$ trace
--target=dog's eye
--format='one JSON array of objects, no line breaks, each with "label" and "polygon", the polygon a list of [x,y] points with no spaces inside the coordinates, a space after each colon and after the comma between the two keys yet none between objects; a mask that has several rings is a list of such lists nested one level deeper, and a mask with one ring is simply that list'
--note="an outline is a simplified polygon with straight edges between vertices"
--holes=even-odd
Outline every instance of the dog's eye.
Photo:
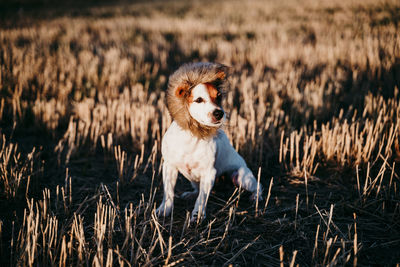
[{"label": "dog's eye", "polygon": [[204,101],[203,98],[199,97],[200,98],[197,98],[194,102],[198,103],[202,103]]}]

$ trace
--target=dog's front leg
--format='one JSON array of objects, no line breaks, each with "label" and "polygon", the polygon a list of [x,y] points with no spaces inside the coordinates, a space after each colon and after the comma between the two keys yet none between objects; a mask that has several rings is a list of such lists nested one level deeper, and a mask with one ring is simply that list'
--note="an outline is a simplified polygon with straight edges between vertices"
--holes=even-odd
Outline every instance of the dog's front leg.
[{"label": "dog's front leg", "polygon": [[174,190],[178,174],[178,170],[172,165],[164,161],[163,166],[163,181],[164,193],[163,200],[161,204],[158,208],[156,212],[158,216],[166,216],[170,215],[173,206],[174,196]]},{"label": "dog's front leg", "polygon": [[191,222],[196,222],[194,221],[200,220],[206,217],[206,209],[208,198],[215,181],[216,171],[213,167],[211,170],[209,170],[205,176],[201,178],[200,183],[199,193],[193,210],[191,216]]}]

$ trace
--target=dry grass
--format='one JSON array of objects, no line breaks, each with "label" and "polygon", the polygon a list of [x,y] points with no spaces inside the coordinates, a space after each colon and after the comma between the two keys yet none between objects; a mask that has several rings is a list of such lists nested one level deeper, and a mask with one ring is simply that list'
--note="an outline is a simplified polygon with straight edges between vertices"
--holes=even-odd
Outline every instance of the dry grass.
[{"label": "dry grass", "polygon": [[[204,265],[353,265],[395,265],[400,263],[400,102],[399,98],[400,76],[400,4],[396,1],[264,1],[259,0],[244,3],[237,1],[206,1],[190,3],[175,1],[61,8],[4,10],[0,28],[0,257],[3,265],[23,266]],[[167,78],[178,66],[189,61],[217,61],[232,67],[224,107],[230,114],[225,129],[233,145],[243,156],[266,189],[265,201],[254,208],[247,200],[247,195],[222,179],[218,180],[208,205],[208,218],[200,224],[189,225],[189,212],[193,204],[177,199],[173,216],[163,219],[156,218],[154,208],[161,200],[160,142],[171,121],[166,108],[165,93]],[[176,191],[182,191],[189,186],[182,178]]]}]

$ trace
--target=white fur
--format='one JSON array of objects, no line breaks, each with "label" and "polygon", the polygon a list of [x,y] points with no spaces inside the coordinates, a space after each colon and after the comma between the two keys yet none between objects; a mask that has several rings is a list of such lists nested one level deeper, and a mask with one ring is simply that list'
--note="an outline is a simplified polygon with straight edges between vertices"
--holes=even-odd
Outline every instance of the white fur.
[{"label": "white fur", "polygon": [[174,189],[177,177],[179,172],[185,176],[193,185],[195,191],[183,193],[182,197],[188,197],[199,194],[190,218],[192,222],[205,217],[205,210],[210,192],[214,184],[215,178],[226,172],[238,171],[238,177],[237,182],[242,188],[253,193],[252,198],[257,201],[262,199],[262,186],[258,184],[252,173],[241,156],[233,148],[223,130],[219,129],[217,135],[208,139],[200,139],[191,134],[189,130],[184,130],[175,122],[173,122],[163,137],[162,146],[162,154],[164,159],[163,172],[164,195],[162,203],[157,210],[157,214],[161,215],[168,216],[172,210],[174,197]]}]

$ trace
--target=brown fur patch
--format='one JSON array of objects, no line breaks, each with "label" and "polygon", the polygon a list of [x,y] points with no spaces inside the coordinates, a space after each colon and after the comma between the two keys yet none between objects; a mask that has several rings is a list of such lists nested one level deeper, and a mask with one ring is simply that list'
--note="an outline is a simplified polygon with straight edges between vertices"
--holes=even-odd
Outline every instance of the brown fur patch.
[{"label": "brown fur patch", "polygon": [[205,83],[207,89],[211,100],[213,103],[218,104],[217,101],[217,99],[219,92],[213,85],[209,83]]},{"label": "brown fur patch", "polygon": [[226,73],[223,71],[221,71],[217,73],[217,77],[221,80],[224,80],[226,76]]},{"label": "brown fur patch", "polygon": [[191,91],[190,93],[187,97],[186,100],[188,104],[192,103],[193,101],[193,95]]},{"label": "brown fur patch", "polygon": [[195,136],[202,139],[209,138],[215,135],[219,127],[213,127],[202,125],[191,117],[188,109],[188,105],[191,95],[191,91],[193,87],[201,83],[208,84],[207,88],[211,88],[212,93],[216,99],[218,94],[224,89],[227,67],[221,64],[215,63],[189,63],[182,66],[169,77],[169,80],[167,92],[167,103],[168,109],[173,119],[177,122],[179,126],[186,130],[190,130]]}]

